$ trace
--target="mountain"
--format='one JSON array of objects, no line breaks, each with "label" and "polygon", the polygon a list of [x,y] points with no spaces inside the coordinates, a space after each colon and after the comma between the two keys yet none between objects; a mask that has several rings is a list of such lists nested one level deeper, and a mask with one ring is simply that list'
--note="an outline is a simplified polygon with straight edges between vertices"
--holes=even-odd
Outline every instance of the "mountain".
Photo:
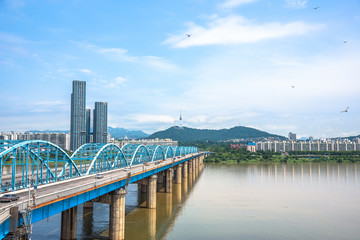
[{"label": "mountain", "polygon": [[129,130],[122,128],[117,127],[119,128],[108,127],[108,132],[112,135],[110,136],[116,139],[120,138],[124,138],[125,136],[130,139],[145,138],[149,136],[149,134],[147,134],[142,131],[135,131]]},{"label": "mountain", "polygon": [[150,139],[158,138],[160,139],[169,138],[176,141],[211,141],[216,141],[238,139],[245,139],[249,140],[252,139],[267,138],[272,137],[274,138],[285,139],[285,137],[277,135],[272,134],[252,128],[241,126],[234,127],[229,129],[214,130],[204,129],[198,129],[183,127],[179,127],[175,126],[163,131],[156,132],[149,136]]}]

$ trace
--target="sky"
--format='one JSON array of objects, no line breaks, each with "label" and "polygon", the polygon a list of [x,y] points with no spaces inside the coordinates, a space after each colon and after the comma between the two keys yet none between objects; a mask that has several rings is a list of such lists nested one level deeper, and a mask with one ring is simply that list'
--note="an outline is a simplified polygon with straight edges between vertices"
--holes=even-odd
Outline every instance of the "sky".
[{"label": "sky", "polygon": [[[316,138],[360,135],[360,0],[198,0],[155,0],[151,1],[89,0],[0,0],[0,131],[53,130],[68,130],[70,126],[70,99],[73,80],[86,80],[87,107],[94,109],[94,101],[108,102],[108,125],[152,133],[179,124],[180,110],[182,114],[182,125],[193,128],[216,129],[245,126],[285,136],[290,132],[296,133],[298,137],[312,136]],[[348,112],[340,112],[348,107]]]}]

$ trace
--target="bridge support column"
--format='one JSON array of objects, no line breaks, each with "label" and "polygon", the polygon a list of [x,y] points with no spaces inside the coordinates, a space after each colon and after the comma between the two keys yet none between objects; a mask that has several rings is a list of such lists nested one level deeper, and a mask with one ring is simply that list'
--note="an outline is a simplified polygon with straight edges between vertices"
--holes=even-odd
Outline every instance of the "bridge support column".
[{"label": "bridge support column", "polygon": [[184,178],[187,178],[188,176],[188,162],[187,161],[183,163],[182,174]]},{"label": "bridge support column", "polygon": [[156,194],[157,176],[156,174],[149,177],[148,176],[147,194],[146,207],[148,208],[155,209],[156,207]]},{"label": "bridge support column", "polygon": [[176,179],[176,184],[181,184],[182,168],[182,164],[178,164],[180,165],[177,165],[176,170],[176,174],[175,181]]},{"label": "bridge support column", "polygon": [[195,182],[196,176],[196,169],[195,164],[196,166],[196,161],[194,158],[192,161],[192,172],[193,182]]},{"label": "bridge support column", "polygon": [[91,236],[93,227],[93,208],[94,202],[92,202],[88,201],[83,204],[83,221],[82,230],[87,236]]},{"label": "bridge support column", "polygon": [[193,170],[192,165],[192,160],[191,160],[189,161],[188,162],[188,167],[189,177],[192,177],[192,168]]},{"label": "bridge support column", "polygon": [[145,179],[141,179],[143,180],[138,181],[138,205],[140,205],[145,201],[146,201],[147,185],[147,181]]},{"label": "bridge support column", "polygon": [[121,189],[113,191],[111,194],[110,215],[109,238],[112,240],[123,240],[125,235],[125,198],[126,190],[121,188]]},{"label": "bridge support column", "polygon": [[165,173],[162,172],[158,173],[157,184],[157,192],[159,192],[164,186],[164,174]]},{"label": "bridge support column", "polygon": [[172,177],[173,179],[172,172],[172,168],[170,168],[166,170],[166,175],[165,190],[166,193],[171,193],[172,191]]},{"label": "bridge support column", "polygon": [[61,235],[60,239],[63,240],[75,240],[76,238],[77,218],[77,206],[74,207],[69,209],[62,212],[61,219]]}]

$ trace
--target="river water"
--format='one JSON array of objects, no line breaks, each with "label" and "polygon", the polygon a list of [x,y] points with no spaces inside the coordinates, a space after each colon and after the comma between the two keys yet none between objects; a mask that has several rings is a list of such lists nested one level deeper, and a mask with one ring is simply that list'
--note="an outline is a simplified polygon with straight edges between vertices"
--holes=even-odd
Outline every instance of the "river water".
[{"label": "river water", "polygon": [[[296,164],[206,164],[204,169],[194,182],[191,178],[179,185],[173,184],[173,194],[168,194],[161,192],[157,194],[157,210],[152,210],[137,206],[137,185],[131,185],[126,200],[127,209],[125,235],[125,239],[169,239],[173,240],[188,239],[245,239],[249,240],[266,239],[297,239],[301,240],[340,239],[360,239],[360,164],[350,163],[300,163]],[[89,212],[78,207],[77,239],[107,239],[108,233],[109,209],[106,204],[94,203],[94,211]],[[33,239],[59,239],[61,215],[57,215],[34,224]]]}]

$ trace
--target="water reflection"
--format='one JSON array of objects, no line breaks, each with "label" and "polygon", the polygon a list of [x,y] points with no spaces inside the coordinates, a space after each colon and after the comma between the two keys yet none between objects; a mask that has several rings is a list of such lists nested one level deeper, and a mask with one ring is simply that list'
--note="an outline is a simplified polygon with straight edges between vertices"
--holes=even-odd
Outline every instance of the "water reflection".
[{"label": "water reflection", "polygon": [[[298,163],[292,164],[266,163],[264,164],[208,164],[203,171],[195,168],[187,178],[182,178],[182,184],[173,184],[173,193],[165,193],[163,190],[157,193],[157,209],[146,209],[144,204],[137,206],[138,198],[144,198],[143,193],[138,194],[138,188],[136,184],[130,185],[126,200],[127,214],[125,220],[125,239],[210,239],[296,239],[357,239],[360,234],[358,213],[360,212],[360,183],[358,177],[359,165],[354,163]],[[94,210],[79,207],[77,239],[108,239],[109,210],[107,204],[95,203]],[[35,224],[33,239],[59,239],[60,225],[60,214]]]},{"label": "water reflection", "polygon": [[261,164],[207,165],[202,177],[196,186],[185,208],[176,220],[175,227],[170,230],[165,239],[288,239],[357,239],[360,233],[358,226],[359,220],[360,183],[357,178],[358,170],[357,164],[351,163],[309,163],[287,164],[276,163],[278,164]]}]

